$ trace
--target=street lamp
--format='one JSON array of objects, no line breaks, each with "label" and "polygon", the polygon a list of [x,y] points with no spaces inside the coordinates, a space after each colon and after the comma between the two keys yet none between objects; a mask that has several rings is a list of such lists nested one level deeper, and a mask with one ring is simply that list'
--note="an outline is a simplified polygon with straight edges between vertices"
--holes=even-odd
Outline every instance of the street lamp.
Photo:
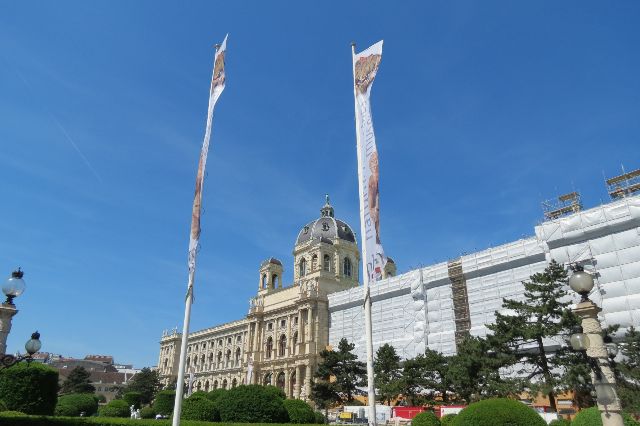
[{"label": "street lamp", "polygon": [[23,293],[26,287],[25,282],[23,278],[24,273],[19,267],[17,271],[12,272],[11,277],[3,284],[2,289],[7,298],[4,303],[9,305],[14,306],[13,299]]},{"label": "street lamp", "polygon": [[37,331],[32,334],[30,339],[25,343],[25,349],[28,353],[26,355],[18,356],[17,357],[9,354],[0,354],[0,369],[8,368],[17,363],[26,360],[29,364],[33,359],[33,355],[39,351],[42,345],[40,339],[39,341],[40,335]]},{"label": "street lamp", "polygon": [[613,371],[609,363],[609,358],[613,358],[617,353],[617,346],[610,341],[605,344],[602,334],[602,328],[597,316],[601,309],[587,297],[594,286],[594,278],[580,265],[572,265],[573,272],[569,279],[569,286],[577,293],[581,295],[581,299],[574,309],[575,314],[581,318],[581,327],[575,330],[570,338],[570,342],[573,349],[582,353],[592,371],[592,380],[596,393],[596,397],[602,420],[603,426],[623,426],[620,402],[615,391],[615,379]]},{"label": "street lamp", "polygon": [[2,286],[2,290],[6,297],[6,301],[0,304],[0,355],[4,355],[6,351],[6,343],[8,335],[11,329],[11,325],[12,317],[16,315],[18,311],[15,306],[13,301],[15,297],[20,296],[24,291],[26,286],[23,277],[24,273],[19,267],[18,270],[14,271],[4,284]]}]

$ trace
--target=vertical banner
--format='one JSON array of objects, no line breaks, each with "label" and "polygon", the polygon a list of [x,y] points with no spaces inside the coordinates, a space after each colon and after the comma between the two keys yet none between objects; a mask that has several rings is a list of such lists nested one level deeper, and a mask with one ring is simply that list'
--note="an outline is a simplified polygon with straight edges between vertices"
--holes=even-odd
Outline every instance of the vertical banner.
[{"label": "vertical banner", "polygon": [[[214,58],[214,68],[210,87],[207,119],[204,139],[200,155],[195,187],[189,243],[188,262],[189,273],[188,278],[188,286],[185,304],[185,308],[178,373],[172,423],[172,426],[179,426],[183,395],[183,389],[185,377],[185,370],[186,350],[190,319],[191,307],[193,300],[193,289],[195,278],[196,259],[201,229],[200,224],[203,186],[211,133],[214,108],[225,87],[225,61],[227,37],[226,35],[223,43],[216,47],[216,52]],[[189,376],[189,393],[193,382],[193,371]]]},{"label": "vertical banner", "polygon": [[[226,47],[227,35],[219,49],[217,49],[214,60],[214,67],[210,89],[208,111],[206,127],[204,139],[200,155],[195,187],[189,247],[188,263],[190,275],[195,271],[196,255],[201,230],[200,225],[202,194],[205,172],[212,126],[213,112],[218,99],[225,88],[225,70],[224,63],[226,51]],[[192,290],[193,282],[189,282],[189,295],[192,295]]]},{"label": "vertical banner", "polygon": [[370,100],[371,88],[381,61],[383,41],[380,41],[359,54],[354,54],[354,85],[356,120],[356,133],[358,150],[358,170],[360,194],[360,217],[362,225],[363,257],[367,272],[367,281],[372,282],[380,279],[387,260],[380,241],[379,171],[377,149],[371,113]]}]

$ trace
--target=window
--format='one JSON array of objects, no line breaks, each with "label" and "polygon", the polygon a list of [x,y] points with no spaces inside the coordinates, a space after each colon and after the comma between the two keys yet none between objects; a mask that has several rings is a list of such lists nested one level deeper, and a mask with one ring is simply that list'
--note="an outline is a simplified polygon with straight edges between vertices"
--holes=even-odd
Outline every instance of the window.
[{"label": "window", "polygon": [[283,318],[280,322],[280,327],[282,328],[286,327],[286,320],[284,319]]},{"label": "window", "polygon": [[231,349],[227,350],[225,358],[225,367],[228,368],[230,367],[231,357]]},{"label": "window", "polygon": [[237,380],[235,377],[232,381],[232,388],[235,388],[237,385]]},{"label": "window", "polygon": [[265,386],[270,385],[271,385],[272,377],[272,373],[268,373],[264,376],[263,383]]},{"label": "window", "polygon": [[280,336],[278,347],[278,354],[280,357],[285,356],[286,351],[286,347],[287,341],[286,337],[284,334]]},{"label": "window", "polygon": [[352,267],[350,259],[347,257],[345,257],[343,263],[343,274],[344,276],[351,277],[352,275]]},{"label": "window", "polygon": [[293,335],[292,341],[293,349],[293,353],[294,355],[297,354],[298,333],[299,332],[295,332]]},{"label": "window", "polygon": [[266,358],[271,358],[271,356],[273,349],[273,341],[272,337],[268,337],[266,344],[265,357]]},{"label": "window", "polygon": [[306,260],[303,258],[302,258],[299,263],[299,276],[302,277],[306,275]]},{"label": "window", "polygon": [[241,351],[240,348],[237,348],[235,354],[235,365],[237,368],[240,364]]},{"label": "window", "polygon": [[186,362],[186,367],[188,368],[190,364],[190,357],[187,357]]},{"label": "window", "polygon": [[217,380],[215,380],[213,384],[213,389],[217,389],[219,385]]},{"label": "window", "polygon": [[271,322],[267,324],[267,330],[270,331],[273,329],[273,323]]},{"label": "window", "polygon": [[222,368],[222,353],[220,350],[217,355],[217,368]]},{"label": "window", "polygon": [[316,270],[317,270],[318,265],[318,257],[317,255],[313,255],[312,257],[311,266],[311,270],[312,272]]},{"label": "window", "polygon": [[227,340],[227,343],[230,344],[232,343],[232,339],[230,336]]},{"label": "window", "polygon": [[284,390],[285,386],[285,376],[284,372],[280,372],[277,377],[277,387],[281,389],[282,390]]},{"label": "window", "polygon": [[330,271],[331,269],[331,257],[327,254],[324,255],[323,267],[325,271]]},{"label": "window", "polygon": [[274,288],[278,288],[279,284],[278,279],[279,281],[279,278],[277,274],[275,274],[272,276],[272,280]]},{"label": "window", "polygon": [[226,379],[224,379],[222,383],[222,387],[223,389],[227,389],[228,383]]},{"label": "window", "polygon": [[205,392],[208,392],[209,390],[209,382],[208,380],[206,381],[205,382],[204,388]]},{"label": "window", "polygon": [[266,289],[267,287],[267,275],[263,273],[261,283],[261,287],[262,289]]}]

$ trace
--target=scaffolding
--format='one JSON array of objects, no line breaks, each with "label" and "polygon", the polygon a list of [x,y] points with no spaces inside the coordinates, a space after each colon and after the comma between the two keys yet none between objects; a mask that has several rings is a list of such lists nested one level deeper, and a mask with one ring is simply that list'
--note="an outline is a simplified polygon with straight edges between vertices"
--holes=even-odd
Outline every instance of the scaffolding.
[{"label": "scaffolding", "polygon": [[622,168],[623,174],[606,180],[607,190],[611,199],[614,201],[634,194],[640,192],[640,168],[625,174],[624,167]]},{"label": "scaffolding", "polygon": [[580,194],[575,191],[570,193],[564,194],[559,196],[555,199],[544,201],[542,202],[542,206],[545,220],[554,220],[564,216],[576,213],[582,210],[582,206]]},{"label": "scaffolding", "polygon": [[451,282],[451,287],[455,324],[455,340],[457,346],[469,335],[471,326],[469,310],[469,304],[466,281],[463,271],[461,257],[447,263],[449,278]]}]

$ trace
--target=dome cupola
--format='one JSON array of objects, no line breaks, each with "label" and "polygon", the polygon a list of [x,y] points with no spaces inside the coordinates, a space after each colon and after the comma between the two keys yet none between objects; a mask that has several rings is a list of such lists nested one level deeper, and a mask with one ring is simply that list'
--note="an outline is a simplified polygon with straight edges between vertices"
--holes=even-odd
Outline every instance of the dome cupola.
[{"label": "dome cupola", "polygon": [[321,216],[315,220],[309,223],[302,228],[299,233],[296,242],[296,246],[303,243],[316,240],[332,244],[337,239],[352,243],[356,243],[355,235],[350,226],[346,223],[334,217],[334,210],[329,201],[329,196],[325,195],[325,205],[320,209]]}]

